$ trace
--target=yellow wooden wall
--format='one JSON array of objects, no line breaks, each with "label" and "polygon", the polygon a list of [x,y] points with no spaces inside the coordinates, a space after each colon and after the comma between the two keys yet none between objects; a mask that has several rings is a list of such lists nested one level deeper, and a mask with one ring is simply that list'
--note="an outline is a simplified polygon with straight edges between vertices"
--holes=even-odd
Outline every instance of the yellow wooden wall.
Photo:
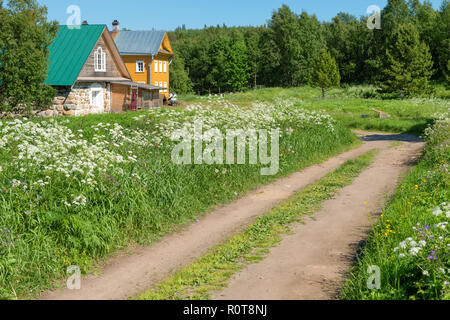
[{"label": "yellow wooden wall", "polygon": [[[158,82],[158,86],[160,86],[162,81],[162,85],[164,88],[164,83],[167,83],[167,92],[161,92],[166,96],[167,100],[169,98],[170,90],[169,79],[170,81],[169,74],[169,58],[167,55],[163,54],[158,54],[158,55],[154,57],[154,62],[153,60],[151,71],[152,69],[152,85],[156,85],[156,82]],[[164,63],[165,62],[167,66],[166,68],[166,72],[159,72],[155,72],[155,61],[159,64],[160,61]],[[159,71],[159,67],[158,66],[158,71]]]},{"label": "yellow wooden wall", "polygon": [[[168,100],[170,93],[169,63],[173,55],[173,51],[167,34],[166,32],[160,47],[160,50],[165,50],[171,54],[163,53],[159,53],[155,56],[153,61],[151,55],[123,55],[122,57],[125,64],[134,82],[139,82],[154,85],[158,82],[158,86],[167,87],[166,91],[160,93],[165,95]],[[167,65],[166,72],[160,72],[155,72],[155,61],[161,61]],[[136,72],[136,61],[145,61],[145,71],[142,73]],[[163,85],[167,82],[167,86]],[[159,71],[159,64],[158,66],[158,71]],[[151,77],[149,76],[151,71]]]},{"label": "yellow wooden wall", "polygon": [[[153,61],[151,60],[151,56],[126,55],[122,56],[124,62],[134,82],[143,82],[147,84],[156,85],[157,81],[159,87],[161,81],[164,88],[164,83],[167,83],[167,92],[160,92],[165,95],[168,100],[170,92],[169,83],[169,63],[170,57],[165,54],[159,54],[155,56]],[[155,61],[159,62],[160,61],[165,62],[167,66],[165,74],[164,72],[155,72]],[[145,61],[145,73],[140,73],[136,72],[136,61]],[[151,71],[151,79],[150,76],[150,69]],[[157,70],[159,71],[159,65]]]}]

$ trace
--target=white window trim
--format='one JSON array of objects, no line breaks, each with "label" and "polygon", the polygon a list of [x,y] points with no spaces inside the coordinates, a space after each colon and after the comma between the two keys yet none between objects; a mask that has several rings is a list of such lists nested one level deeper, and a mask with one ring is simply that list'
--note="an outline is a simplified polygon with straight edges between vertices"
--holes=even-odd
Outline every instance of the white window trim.
[{"label": "white window trim", "polygon": [[98,47],[94,54],[94,68],[95,72],[106,72],[106,54],[102,48],[103,47]]},{"label": "white window trim", "polygon": [[158,73],[158,62],[159,61],[155,60],[155,68],[154,72],[157,73]]},{"label": "white window trim", "polygon": [[[143,61],[136,61],[136,73],[145,73],[145,62]],[[142,62],[143,67],[141,72],[139,69],[139,64],[141,64]]]},{"label": "white window trim", "polygon": [[[161,80],[159,83],[159,87],[163,87],[163,83]],[[164,92],[164,90],[160,90],[160,93]]]},{"label": "white window trim", "polygon": [[163,71],[162,65],[162,61],[159,61],[159,72],[162,73]]},{"label": "white window trim", "polygon": [[[164,88],[167,88],[167,82],[164,82]],[[165,94],[167,91],[167,89],[164,89]]]},{"label": "white window trim", "polygon": [[[90,88],[89,96],[90,100],[90,105],[93,107],[104,108],[104,103],[103,88],[101,85],[97,84],[93,84]],[[102,105],[100,106],[95,105],[95,103],[93,100],[93,94],[94,92],[98,92],[100,94]]]},{"label": "white window trim", "polygon": [[164,73],[167,73],[167,63],[165,60],[163,66]]}]

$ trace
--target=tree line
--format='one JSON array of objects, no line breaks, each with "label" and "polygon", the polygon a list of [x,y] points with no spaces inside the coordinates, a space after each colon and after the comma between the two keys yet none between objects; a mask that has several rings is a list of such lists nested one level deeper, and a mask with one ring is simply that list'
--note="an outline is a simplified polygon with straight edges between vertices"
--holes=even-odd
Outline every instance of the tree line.
[{"label": "tree line", "polygon": [[277,86],[286,87],[313,84],[324,89],[341,83],[365,83],[376,84],[385,92],[394,92],[403,96],[425,93],[430,90],[429,80],[449,81],[450,55],[450,8],[448,0],[444,0],[439,9],[435,10],[429,1],[409,0],[388,0],[388,4],[381,11],[381,29],[370,29],[367,25],[368,16],[356,17],[346,13],[339,13],[329,22],[320,22],[316,16],[303,12],[297,15],[286,4],[274,11],[270,20],[264,26],[250,27],[205,26],[203,30],[188,30],[183,26],[168,34],[176,55],[171,70],[171,89],[179,93],[195,92],[199,94],[233,92],[259,86]]},{"label": "tree line", "polygon": [[[280,86],[285,87],[309,84],[321,87],[324,94],[327,88],[344,83],[374,83],[385,92],[392,92],[399,96],[417,95],[430,92],[429,80],[450,82],[450,9],[449,0],[444,0],[438,10],[434,9],[429,1],[409,0],[390,0],[381,13],[382,29],[368,29],[367,24],[368,17],[359,18],[341,12],[329,22],[320,22],[316,16],[303,12],[297,15],[285,5],[274,11],[266,25],[257,27],[230,27],[224,26],[206,27],[201,30],[188,30],[183,26],[169,33],[176,56],[170,70],[172,91],[183,93],[195,92],[199,94],[233,92],[259,86]],[[0,0],[0,111],[10,111],[21,112],[25,109],[42,109],[50,105],[56,91],[51,86],[45,85],[49,62],[49,47],[57,33],[58,22],[47,20],[47,8],[38,4],[37,0]]]}]

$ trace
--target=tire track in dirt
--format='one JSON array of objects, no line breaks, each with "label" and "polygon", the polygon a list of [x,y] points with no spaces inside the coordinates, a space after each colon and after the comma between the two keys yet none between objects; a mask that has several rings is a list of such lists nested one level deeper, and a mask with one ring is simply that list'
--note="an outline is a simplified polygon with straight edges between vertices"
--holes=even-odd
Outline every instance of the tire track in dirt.
[{"label": "tire track in dirt", "polygon": [[[367,139],[361,147],[344,153],[328,160],[321,164],[309,167],[301,171],[250,192],[244,197],[225,206],[220,207],[202,218],[198,221],[176,232],[163,237],[159,242],[151,246],[133,249],[130,254],[113,258],[102,269],[100,275],[92,275],[82,278],[81,290],[74,290],[62,289],[44,293],[40,298],[44,300],[118,300],[137,296],[167,277],[177,270],[190,264],[207,252],[212,247],[222,242],[235,233],[240,231],[253,222],[255,218],[263,214],[308,185],[323,177],[328,173],[336,169],[348,160],[355,158],[373,149],[387,149],[390,144],[397,139],[411,140],[411,137],[382,135],[377,139]],[[418,151],[421,144],[415,144]],[[409,153],[404,157],[410,157]],[[411,147],[405,148],[410,151]]]},{"label": "tire track in dirt", "polygon": [[401,177],[414,163],[419,156],[424,145],[416,138],[405,135],[398,136],[388,135],[369,135],[363,139],[370,143],[378,141],[401,141],[405,143],[399,147],[384,149],[376,158],[371,166],[360,174],[352,184],[342,189],[336,197],[325,202],[322,209],[312,216],[304,219],[304,224],[294,224],[291,235],[285,236],[279,246],[273,248],[264,260],[257,264],[248,266],[232,278],[228,287],[212,296],[215,300],[322,300],[335,299],[339,289],[345,280],[361,242],[365,240],[371,224],[375,222],[388,198],[392,195]]}]

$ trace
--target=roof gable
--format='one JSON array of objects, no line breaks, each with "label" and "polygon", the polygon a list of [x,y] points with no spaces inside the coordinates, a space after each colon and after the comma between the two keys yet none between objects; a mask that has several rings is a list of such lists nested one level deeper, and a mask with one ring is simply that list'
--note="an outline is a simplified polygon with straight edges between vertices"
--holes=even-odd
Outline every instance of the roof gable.
[{"label": "roof gable", "polygon": [[62,24],[59,28],[58,34],[50,47],[50,60],[48,77],[45,83],[56,86],[72,86],[75,82],[83,67],[86,61],[100,37],[106,28],[106,25],[81,25],[80,28],[70,28]]},{"label": "roof gable", "polygon": [[[119,78],[132,79],[118,51],[116,46],[109,33],[105,31],[101,36],[92,50],[90,54],[78,76],[77,80],[84,80],[87,78],[104,78],[102,79],[111,78]],[[102,48],[103,51],[106,52],[106,71],[102,72],[96,72],[94,64],[95,64],[95,52],[99,49],[97,48]]]},{"label": "roof gable", "polygon": [[166,31],[120,31],[114,38],[120,54],[125,55],[130,55],[134,54],[139,55],[154,55],[158,54],[164,39],[166,35]]}]

